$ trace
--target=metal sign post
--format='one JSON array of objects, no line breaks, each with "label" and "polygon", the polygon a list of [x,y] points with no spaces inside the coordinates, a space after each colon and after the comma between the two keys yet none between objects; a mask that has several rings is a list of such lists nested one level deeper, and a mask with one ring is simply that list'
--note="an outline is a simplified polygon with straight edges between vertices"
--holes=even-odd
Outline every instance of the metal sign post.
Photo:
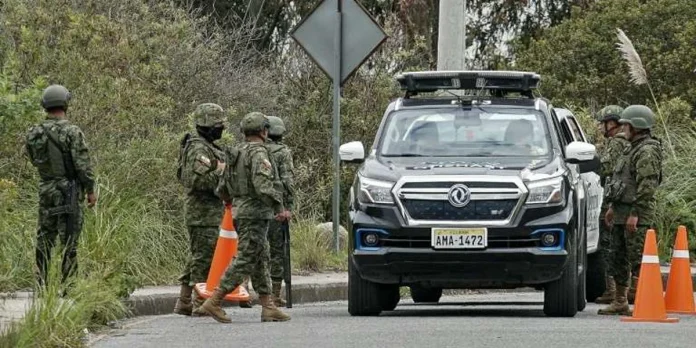
[{"label": "metal sign post", "polygon": [[339,252],[339,242],[338,238],[340,201],[340,160],[339,156],[340,136],[340,105],[341,87],[345,82],[382,43],[386,40],[387,36],[383,30],[369,14],[364,7],[355,0],[322,0],[317,5],[292,31],[291,36],[328,77],[333,80],[333,119],[332,126],[333,164],[333,229],[335,250]]}]

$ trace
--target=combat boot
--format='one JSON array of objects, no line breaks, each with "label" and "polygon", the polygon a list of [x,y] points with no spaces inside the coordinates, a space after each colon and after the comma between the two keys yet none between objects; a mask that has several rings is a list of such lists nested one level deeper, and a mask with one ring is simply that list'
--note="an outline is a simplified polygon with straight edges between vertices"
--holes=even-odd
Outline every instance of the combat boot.
[{"label": "combat boot", "polygon": [[192,312],[191,296],[193,288],[191,286],[182,284],[180,290],[180,294],[175,305],[174,313],[187,316],[190,316]]},{"label": "combat boot", "polygon": [[631,315],[631,313],[627,299],[628,287],[616,285],[616,291],[614,300],[608,307],[598,310],[598,315]]},{"label": "combat boot", "polygon": [[272,300],[270,295],[260,295],[259,298],[262,308],[261,318],[262,322],[275,321],[286,321],[290,320],[290,316],[283,312],[278,309],[274,304]]},{"label": "combat boot", "polygon": [[209,314],[201,307],[205,300],[204,298],[200,296],[197,292],[193,291],[195,296],[192,301],[192,316],[195,317],[209,316]]},{"label": "combat boot", "polygon": [[201,305],[201,309],[206,312],[214,318],[217,321],[221,323],[232,323],[231,319],[227,316],[226,312],[221,308],[222,301],[226,295],[223,290],[219,288],[215,288],[214,293]]},{"label": "combat boot", "polygon": [[604,293],[599,297],[595,300],[595,303],[600,304],[611,304],[614,299],[616,292],[616,285],[614,280],[612,276],[607,276],[606,279],[606,289]]},{"label": "combat boot", "polygon": [[[244,308],[252,308],[251,298],[247,301],[239,301],[239,307]],[[249,292],[249,288],[248,281],[249,283],[249,278],[245,278],[245,279],[241,285],[247,292]]]},{"label": "combat boot", "polygon": [[284,307],[286,306],[286,302],[281,298],[281,282],[279,281],[273,281],[272,284],[272,292],[274,305],[277,307]]},{"label": "combat boot", "polygon": [[629,304],[634,304],[635,300],[635,297],[637,289],[638,281],[638,277],[632,277],[631,280],[631,285],[629,289],[627,298]]}]

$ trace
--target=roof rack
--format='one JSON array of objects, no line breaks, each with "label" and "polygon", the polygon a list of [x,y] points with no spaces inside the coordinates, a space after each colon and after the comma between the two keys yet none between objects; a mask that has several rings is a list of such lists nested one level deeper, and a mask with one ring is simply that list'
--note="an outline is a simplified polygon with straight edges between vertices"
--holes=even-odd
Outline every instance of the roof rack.
[{"label": "roof rack", "polygon": [[495,96],[502,97],[511,92],[517,92],[532,99],[532,90],[538,88],[541,76],[535,72],[517,71],[475,70],[473,71],[432,71],[410,72],[401,73],[396,76],[402,90],[406,90],[406,98],[422,93],[433,92],[440,90],[468,90],[479,92],[486,90]]}]

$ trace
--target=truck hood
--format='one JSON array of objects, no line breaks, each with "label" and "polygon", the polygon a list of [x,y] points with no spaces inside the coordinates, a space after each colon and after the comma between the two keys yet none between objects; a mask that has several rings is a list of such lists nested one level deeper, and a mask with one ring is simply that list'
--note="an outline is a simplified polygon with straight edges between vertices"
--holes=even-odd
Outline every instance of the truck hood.
[{"label": "truck hood", "polygon": [[379,157],[372,155],[367,158],[360,171],[360,175],[373,179],[394,182],[398,181],[402,176],[456,175],[484,175],[519,176],[524,180],[532,178],[537,179],[541,177],[552,175],[562,168],[560,162],[560,156],[556,155],[552,157],[489,157],[484,158],[478,157],[473,158],[461,157]]}]

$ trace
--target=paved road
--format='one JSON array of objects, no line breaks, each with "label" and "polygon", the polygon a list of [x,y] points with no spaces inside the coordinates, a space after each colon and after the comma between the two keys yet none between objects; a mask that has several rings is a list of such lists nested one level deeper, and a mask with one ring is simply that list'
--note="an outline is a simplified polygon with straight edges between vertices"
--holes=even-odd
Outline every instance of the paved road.
[{"label": "paved road", "polygon": [[155,347],[177,348],[182,347],[291,347],[312,348],[335,347],[400,347],[573,347],[661,347],[696,347],[696,316],[679,316],[681,322],[674,324],[640,323],[623,323],[617,318],[596,315],[599,305],[591,304],[575,318],[546,318],[542,311],[542,293],[534,293],[495,293],[450,297],[443,297],[443,303],[436,305],[419,305],[403,300],[395,311],[383,313],[380,317],[351,317],[347,312],[347,302],[336,302],[300,305],[288,310],[292,317],[291,321],[283,323],[260,323],[260,307],[250,309],[226,308],[234,320],[234,324],[219,324],[210,318],[190,318],[173,315],[137,318],[123,323],[124,327],[95,342],[93,346],[99,348],[126,347],[130,348]]}]

